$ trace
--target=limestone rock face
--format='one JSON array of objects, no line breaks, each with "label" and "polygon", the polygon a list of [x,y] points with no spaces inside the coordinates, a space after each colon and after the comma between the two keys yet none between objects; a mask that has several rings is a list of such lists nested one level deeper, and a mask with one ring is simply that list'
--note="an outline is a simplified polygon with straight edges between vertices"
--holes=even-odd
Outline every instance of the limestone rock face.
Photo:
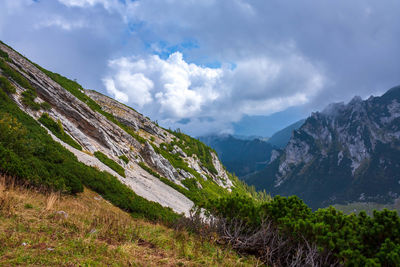
[{"label": "limestone rock face", "polygon": [[233,186],[232,182],[228,177],[226,172],[215,153],[212,153],[213,163],[214,166],[217,171],[217,176],[215,176],[214,181],[222,187],[229,188],[230,188]]},{"label": "limestone rock face", "polygon": [[176,169],[171,165],[169,161],[162,156],[156,153],[151,145],[150,145],[147,141],[141,151],[141,154],[146,161],[147,162],[148,162],[150,166],[154,168],[165,177],[174,182],[180,184],[181,179]]},{"label": "limestone rock face", "polygon": [[140,129],[152,135],[155,135],[164,140],[166,136],[170,136],[167,131],[164,130],[157,126],[147,118],[133,109],[118,102],[113,99],[92,90],[85,90],[85,93],[94,100],[107,112],[113,114],[116,119],[125,124],[131,127],[136,131]]},{"label": "limestone rock face", "polygon": [[[147,118],[133,109],[93,90],[85,90],[85,93],[98,103],[103,109],[111,114],[122,123],[129,126],[133,129],[137,129],[142,133],[144,137],[152,135],[154,144],[159,145],[163,143],[169,143],[177,137],[158,126]],[[213,179],[218,185],[227,189],[231,188],[233,185],[220,161],[216,155],[212,152],[213,165],[217,171],[216,175],[203,166],[199,159],[195,156],[188,156],[179,146],[174,145],[171,153],[177,155],[188,164],[189,167],[199,173],[200,177],[207,181],[207,176]],[[151,146],[145,145],[145,147],[139,151],[145,162],[154,168],[161,174],[175,183],[179,183],[184,179],[188,179],[188,172],[183,173],[174,169],[167,159],[157,154]],[[193,176],[189,178],[194,178]]]}]

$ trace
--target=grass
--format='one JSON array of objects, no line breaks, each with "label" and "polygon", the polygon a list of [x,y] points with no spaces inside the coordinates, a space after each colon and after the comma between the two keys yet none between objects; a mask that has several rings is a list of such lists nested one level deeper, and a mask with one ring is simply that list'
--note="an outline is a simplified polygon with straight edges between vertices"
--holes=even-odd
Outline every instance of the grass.
[{"label": "grass", "polygon": [[96,193],[85,188],[84,192],[75,196],[54,194],[43,194],[27,188],[12,185],[5,186],[5,177],[0,177],[0,202],[9,204],[0,206],[0,266],[24,265],[45,266],[254,266],[258,263],[253,257],[241,257],[232,250],[217,245],[213,239],[206,240],[184,230],[175,230],[159,224],[150,223],[146,220],[133,218],[127,213],[113,206]]},{"label": "grass", "polygon": [[60,121],[55,122],[47,113],[43,113],[41,117],[39,118],[39,122],[40,122],[47,128],[57,137],[64,142],[77,149],[81,151],[82,147],[70,136],[66,133],[65,132],[62,125]]},{"label": "grass", "polygon": [[96,151],[95,153],[94,151],[94,156],[113,170],[123,177],[126,177],[125,174],[124,168],[101,152],[100,151]]},{"label": "grass", "polygon": [[398,199],[392,204],[385,204],[370,202],[357,202],[346,204],[338,204],[334,205],[335,208],[345,213],[345,214],[349,214],[353,213],[358,214],[362,211],[364,211],[370,216],[372,216],[374,210],[382,211],[383,209],[396,210],[399,215],[400,213],[400,199]]}]

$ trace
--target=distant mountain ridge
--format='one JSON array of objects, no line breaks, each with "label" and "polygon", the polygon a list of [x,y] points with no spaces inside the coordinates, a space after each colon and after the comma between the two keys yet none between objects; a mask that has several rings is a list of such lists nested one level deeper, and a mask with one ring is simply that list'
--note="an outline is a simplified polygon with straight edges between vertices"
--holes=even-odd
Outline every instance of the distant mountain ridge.
[{"label": "distant mountain ridge", "polygon": [[286,146],[290,139],[294,130],[296,130],[302,126],[302,125],[305,121],[305,119],[296,122],[273,134],[267,141],[269,143],[277,147],[282,149]]},{"label": "distant mountain ridge", "polygon": [[297,195],[314,208],[326,206],[333,203],[339,203],[355,201],[372,201],[384,203],[399,197],[400,189],[400,86],[391,89],[379,97],[371,97],[364,101],[359,97],[353,98],[348,104],[340,103],[331,104],[321,112],[313,113],[298,130],[294,131],[293,135],[280,157],[270,164],[262,171],[249,178],[248,183],[253,184],[259,189],[265,189],[273,194],[290,195]]},{"label": "distant mountain ridge", "polygon": [[200,137],[200,140],[215,150],[222,162],[226,167],[229,172],[233,172],[239,177],[241,177],[262,169],[269,163],[275,147],[267,142],[257,138],[249,140],[239,139],[231,135],[221,135],[219,136],[206,136]]}]

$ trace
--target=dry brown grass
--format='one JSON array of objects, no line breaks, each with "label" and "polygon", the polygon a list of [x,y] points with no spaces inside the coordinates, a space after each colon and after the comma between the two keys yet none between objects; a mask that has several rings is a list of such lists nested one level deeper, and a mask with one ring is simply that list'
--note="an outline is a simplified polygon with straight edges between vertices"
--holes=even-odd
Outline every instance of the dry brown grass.
[{"label": "dry brown grass", "polygon": [[[15,211],[15,201],[13,196],[14,184],[13,179],[10,179],[6,180],[6,176],[0,176],[0,215],[2,215],[6,217],[10,217],[14,215]],[[7,181],[11,182],[10,184],[7,184]]]},{"label": "dry brown grass", "polygon": [[87,154],[91,156],[94,156],[94,154],[89,151],[85,150],[82,150],[82,153],[83,151],[86,155]]},{"label": "dry brown grass", "polygon": [[58,194],[57,194],[53,192],[52,191],[48,197],[47,196],[46,205],[46,211],[48,211],[52,210],[54,206],[58,199]]},{"label": "dry brown grass", "polygon": [[94,192],[86,189],[77,196],[61,195],[54,193],[47,195],[25,187],[17,186],[8,178],[0,176],[0,245],[0,266],[13,266],[17,265],[28,266],[111,266],[244,266],[255,265],[256,261],[252,258],[242,258],[232,251],[217,245],[212,241],[201,240],[197,235],[191,234],[183,230],[173,230],[162,225],[150,223],[145,220],[132,218],[128,213],[122,211],[109,203]]}]

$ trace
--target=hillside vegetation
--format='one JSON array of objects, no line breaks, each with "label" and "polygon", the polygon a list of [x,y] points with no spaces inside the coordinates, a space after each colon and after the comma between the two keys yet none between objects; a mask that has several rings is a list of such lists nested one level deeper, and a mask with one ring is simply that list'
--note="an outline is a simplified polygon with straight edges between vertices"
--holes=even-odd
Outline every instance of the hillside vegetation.
[{"label": "hillside vegetation", "polygon": [[216,200],[211,200],[206,207],[217,220],[218,231],[222,239],[238,250],[258,255],[264,262],[272,265],[285,266],[338,266],[342,265],[351,266],[398,266],[400,259],[400,218],[396,211],[390,211],[386,209],[382,211],[374,211],[371,218],[364,212],[347,215],[332,207],[318,210],[314,212],[297,197],[293,196],[288,198],[277,196],[270,201],[258,201],[247,196],[233,194],[227,197]]},{"label": "hillside vegetation", "polygon": [[98,194],[86,188],[75,196],[54,194],[45,194],[37,192],[33,189],[14,185],[12,179],[0,176],[0,254],[0,266],[24,265],[45,266],[217,266],[254,266],[258,262],[252,257],[240,257],[233,251],[216,244],[216,239],[206,239],[182,229],[173,229],[160,224],[155,224],[143,219],[136,219],[112,205]]}]

